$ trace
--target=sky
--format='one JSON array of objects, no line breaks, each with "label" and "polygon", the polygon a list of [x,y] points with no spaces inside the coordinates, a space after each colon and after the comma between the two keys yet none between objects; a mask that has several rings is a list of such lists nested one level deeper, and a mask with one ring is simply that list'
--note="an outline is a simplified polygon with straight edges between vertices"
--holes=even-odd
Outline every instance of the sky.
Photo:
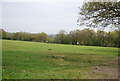
[{"label": "sky", "polygon": [[[17,32],[21,31],[26,32],[37,33],[44,32],[48,34],[54,34],[58,32],[58,31],[63,29],[67,31],[68,32],[72,30],[79,29],[83,29],[83,27],[81,27],[77,26],[78,13],[79,11],[78,7],[82,5],[83,1],[78,0],[37,0],[35,1],[31,0],[27,1],[27,0],[22,1],[16,0],[7,1],[9,0],[4,0],[0,5],[0,9],[2,9],[2,13],[0,13],[1,16],[2,14],[2,26],[0,23],[0,27],[1,27],[5,30],[9,32]],[[0,21],[1,23],[1,18]]]},{"label": "sky", "polygon": [[9,32],[20,32],[20,31],[33,33],[37,33],[44,32],[48,34],[54,34],[58,33],[62,29],[67,31],[68,32],[78,29],[82,30],[83,29],[87,27],[83,26],[81,27],[77,25],[77,22],[79,10],[78,7],[82,6],[83,2],[88,1],[86,0],[2,0],[2,2],[0,2],[0,27]]}]

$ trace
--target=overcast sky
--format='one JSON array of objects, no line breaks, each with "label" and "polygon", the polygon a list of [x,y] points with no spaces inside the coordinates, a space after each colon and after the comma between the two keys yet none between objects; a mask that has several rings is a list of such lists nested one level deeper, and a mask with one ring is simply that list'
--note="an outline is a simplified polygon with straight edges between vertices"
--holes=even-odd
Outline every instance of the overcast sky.
[{"label": "overcast sky", "polygon": [[83,1],[65,0],[40,0],[37,3],[38,0],[35,1],[37,2],[32,2],[26,0],[21,2],[16,2],[13,0],[11,1],[13,2],[7,2],[9,1],[5,0],[2,3],[2,5],[0,3],[0,7],[2,6],[2,28],[9,32],[15,32],[22,31],[34,33],[39,32],[45,32],[49,34],[54,34],[58,32],[59,30],[63,29],[67,31],[68,32],[75,29],[82,29],[81,27],[77,26],[77,16],[79,11],[78,7],[82,5]]}]

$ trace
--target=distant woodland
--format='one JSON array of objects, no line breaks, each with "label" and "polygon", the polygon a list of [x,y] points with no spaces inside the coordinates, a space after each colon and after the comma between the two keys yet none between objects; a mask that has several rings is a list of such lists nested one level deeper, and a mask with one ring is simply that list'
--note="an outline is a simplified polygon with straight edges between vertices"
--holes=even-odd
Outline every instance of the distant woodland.
[{"label": "distant woodland", "polygon": [[39,33],[35,33],[21,32],[11,33],[6,31],[2,29],[0,29],[0,39],[15,40],[28,41],[41,42],[50,43],[65,44],[80,45],[95,46],[111,47],[120,47],[119,44],[119,39],[120,41],[119,35],[120,31],[116,30],[109,32],[107,32],[99,30],[96,32],[92,29],[75,30],[71,31],[68,34],[65,30],[61,30],[57,33],[59,34],[52,35],[51,33],[51,35],[44,33],[46,32]]}]

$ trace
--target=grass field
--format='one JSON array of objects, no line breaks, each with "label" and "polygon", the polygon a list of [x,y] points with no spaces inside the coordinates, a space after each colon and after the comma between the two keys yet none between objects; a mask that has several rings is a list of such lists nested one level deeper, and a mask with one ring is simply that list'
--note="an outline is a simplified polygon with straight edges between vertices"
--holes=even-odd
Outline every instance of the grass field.
[{"label": "grass field", "polygon": [[118,67],[117,61],[118,55],[118,48],[109,47],[105,47],[85,46],[70,45],[56,44],[52,44],[44,43],[32,42],[20,41],[6,40],[2,40],[2,45],[3,43],[2,49],[3,71],[2,69],[3,75],[3,79],[104,79],[117,78],[118,71],[117,67]]}]

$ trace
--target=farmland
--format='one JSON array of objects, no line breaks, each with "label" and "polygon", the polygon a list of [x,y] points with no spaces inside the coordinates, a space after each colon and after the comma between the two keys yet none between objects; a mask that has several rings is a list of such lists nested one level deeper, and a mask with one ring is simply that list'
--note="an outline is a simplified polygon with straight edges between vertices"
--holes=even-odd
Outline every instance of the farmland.
[{"label": "farmland", "polygon": [[3,79],[104,79],[112,79],[117,78],[118,71],[117,66],[118,68],[118,48],[108,47],[103,47],[89,46],[75,45],[55,44],[46,43],[32,42],[22,41],[6,40],[2,40],[2,54],[3,70],[2,68],[3,75]]}]

